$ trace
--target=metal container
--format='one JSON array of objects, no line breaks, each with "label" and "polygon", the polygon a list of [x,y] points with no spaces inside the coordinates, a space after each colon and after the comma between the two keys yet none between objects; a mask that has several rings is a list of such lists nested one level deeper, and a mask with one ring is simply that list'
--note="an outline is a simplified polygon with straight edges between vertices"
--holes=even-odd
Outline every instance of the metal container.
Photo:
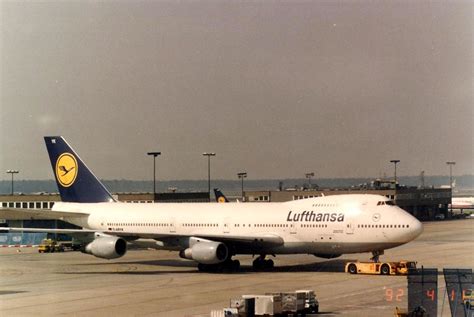
[{"label": "metal container", "polygon": [[306,313],[318,313],[319,309],[319,303],[313,290],[296,290],[295,293],[300,294],[306,299],[304,299],[305,305],[305,309],[304,309]]},{"label": "metal container", "polygon": [[271,315],[282,314],[282,304],[280,295],[243,295],[242,298],[255,298],[255,316]]},{"label": "metal container", "polygon": [[281,293],[266,293],[266,295],[277,295],[281,296],[282,310],[283,313],[296,313],[303,312],[305,308],[305,301],[306,297],[305,294],[301,293],[291,292],[283,292]]}]

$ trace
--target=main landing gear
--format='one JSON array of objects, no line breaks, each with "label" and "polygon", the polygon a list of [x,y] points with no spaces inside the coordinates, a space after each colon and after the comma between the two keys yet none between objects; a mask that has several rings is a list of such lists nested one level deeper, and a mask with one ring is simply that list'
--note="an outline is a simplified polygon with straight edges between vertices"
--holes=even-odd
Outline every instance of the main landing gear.
[{"label": "main landing gear", "polygon": [[273,269],[274,265],[274,264],[273,260],[269,259],[265,259],[266,255],[264,254],[262,254],[254,260],[252,265],[254,270],[268,270]]},{"label": "main landing gear", "polygon": [[223,262],[216,264],[205,264],[199,263],[198,266],[198,270],[202,272],[224,273],[226,273],[235,272],[240,270],[240,261],[238,260],[233,260],[229,257],[228,259]]},{"label": "main landing gear", "polygon": [[379,261],[379,256],[384,254],[384,251],[382,250],[380,251],[372,251],[372,255],[374,255],[370,258],[374,263],[378,263]]}]

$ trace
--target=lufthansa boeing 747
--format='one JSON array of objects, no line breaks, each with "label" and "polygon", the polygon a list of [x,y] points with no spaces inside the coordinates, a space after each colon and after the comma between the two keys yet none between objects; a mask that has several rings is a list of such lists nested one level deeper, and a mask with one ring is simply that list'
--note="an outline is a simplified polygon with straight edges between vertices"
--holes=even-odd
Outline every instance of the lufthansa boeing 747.
[{"label": "lufthansa boeing 747", "polygon": [[105,259],[124,257],[129,243],[160,249],[179,251],[180,257],[196,261],[200,271],[223,270],[239,270],[240,263],[231,257],[240,254],[258,255],[253,263],[254,269],[273,268],[273,260],[266,259],[266,255],[291,254],[312,254],[319,257],[332,258],[349,253],[372,252],[375,261],[387,249],[408,243],[420,235],[423,229],[422,224],[414,217],[382,195],[336,195],[277,203],[162,203],[140,204],[117,202],[63,138],[59,136],[44,137],[62,202],[54,203],[52,211],[41,211],[41,213],[83,227],[80,229],[2,228],[11,231],[66,233],[82,240],[84,244],[83,252]]}]

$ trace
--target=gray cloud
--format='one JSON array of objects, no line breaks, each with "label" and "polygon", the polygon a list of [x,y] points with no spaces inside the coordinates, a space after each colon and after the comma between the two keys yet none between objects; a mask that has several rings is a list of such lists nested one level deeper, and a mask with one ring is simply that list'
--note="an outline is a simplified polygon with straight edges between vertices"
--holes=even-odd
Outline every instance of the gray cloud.
[{"label": "gray cloud", "polygon": [[41,136],[48,134],[63,134],[101,178],[149,178],[151,161],[144,153],[157,148],[163,152],[158,164],[160,177],[166,179],[206,178],[206,160],[200,155],[205,150],[219,153],[213,160],[213,174],[219,178],[235,178],[236,171],[247,170],[252,178],[299,177],[312,170],[322,177],[366,177],[391,172],[390,158],[401,158],[400,171],[401,175],[418,174],[422,169],[428,174],[447,174],[446,160],[458,161],[454,172],[473,174],[473,109],[472,2],[394,2],[390,1],[320,2],[155,2],[151,1],[93,2],[3,2],[1,6],[0,135],[0,169],[18,168],[26,179],[49,178],[51,173]]}]

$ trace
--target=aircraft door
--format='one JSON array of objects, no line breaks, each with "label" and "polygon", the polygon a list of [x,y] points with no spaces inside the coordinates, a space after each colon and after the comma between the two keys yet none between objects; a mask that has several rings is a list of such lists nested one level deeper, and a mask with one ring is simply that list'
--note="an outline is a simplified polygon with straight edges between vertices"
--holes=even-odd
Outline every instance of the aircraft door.
[{"label": "aircraft door", "polygon": [[169,232],[172,233],[176,233],[176,231],[175,218],[171,218],[170,220],[169,227],[170,225],[169,229],[170,227]]},{"label": "aircraft door", "polygon": [[299,225],[295,222],[291,222],[290,225],[290,229],[289,227],[290,234],[296,234],[297,232],[297,225]]},{"label": "aircraft door", "polygon": [[353,223],[351,222],[349,223],[347,223],[346,226],[346,234],[354,234],[354,229],[355,227]]},{"label": "aircraft door", "polygon": [[222,224],[223,228],[223,233],[226,234],[230,233],[230,225],[231,227],[230,219],[231,218],[227,217],[225,218],[224,219]]}]

